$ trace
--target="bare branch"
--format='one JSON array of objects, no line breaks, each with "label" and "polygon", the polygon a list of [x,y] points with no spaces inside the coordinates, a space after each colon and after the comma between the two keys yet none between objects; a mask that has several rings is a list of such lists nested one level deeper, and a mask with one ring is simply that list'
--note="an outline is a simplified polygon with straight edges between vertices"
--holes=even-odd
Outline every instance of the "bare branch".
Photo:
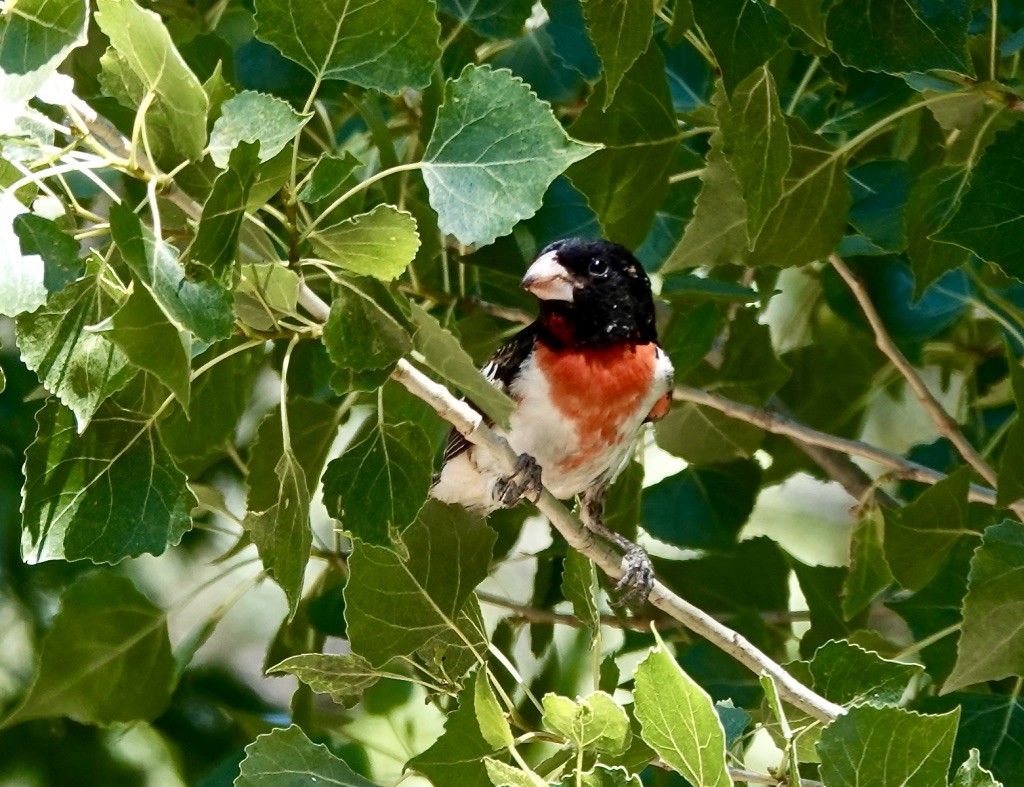
[{"label": "bare branch", "polygon": [[877,346],[890,360],[905,379],[941,434],[949,440],[961,455],[990,485],[996,486],[997,476],[994,470],[964,436],[957,423],[928,389],[919,375],[892,340],[864,285],[853,273],[840,257],[832,254],[830,262],[849,287],[858,302],[874,333]]},{"label": "bare branch", "polygon": [[[677,385],[672,393],[675,399],[709,407],[732,417],[755,425],[769,432],[786,436],[804,444],[818,446],[849,455],[868,459],[890,468],[901,478],[927,484],[935,484],[946,478],[944,474],[885,450],[863,442],[839,437],[817,430],[781,414],[743,404],[699,389],[683,385]],[[969,489],[969,500],[995,505],[996,498],[994,490],[972,483]]]}]

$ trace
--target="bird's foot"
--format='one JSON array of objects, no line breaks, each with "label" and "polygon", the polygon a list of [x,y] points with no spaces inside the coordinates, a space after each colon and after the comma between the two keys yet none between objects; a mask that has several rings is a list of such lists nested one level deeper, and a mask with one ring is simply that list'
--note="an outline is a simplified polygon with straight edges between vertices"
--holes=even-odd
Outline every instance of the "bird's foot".
[{"label": "bird's foot", "polygon": [[[495,499],[505,507],[511,507],[518,503],[524,496],[532,502],[536,502],[540,495],[542,488],[542,468],[531,455],[523,453],[517,459],[514,472],[510,475],[501,477],[495,484],[493,492]],[[528,493],[533,493],[532,499]]]},{"label": "bird's foot", "polygon": [[624,554],[622,561],[623,575],[615,587],[615,591],[622,594],[613,602],[611,606],[618,607],[628,606],[634,608],[642,606],[646,601],[653,587],[654,581],[654,573],[651,561],[645,550],[641,547],[634,545]]}]

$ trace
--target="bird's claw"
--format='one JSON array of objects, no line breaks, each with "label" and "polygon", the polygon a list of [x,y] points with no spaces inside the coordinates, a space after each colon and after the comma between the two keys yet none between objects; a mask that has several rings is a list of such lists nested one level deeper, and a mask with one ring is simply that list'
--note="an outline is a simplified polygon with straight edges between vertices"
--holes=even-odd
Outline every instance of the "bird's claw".
[{"label": "bird's claw", "polygon": [[[540,495],[542,488],[542,468],[531,455],[523,453],[518,456],[514,472],[510,475],[501,477],[495,484],[493,493],[496,500],[506,507],[511,507],[518,503],[525,495],[532,502],[536,502]],[[532,499],[528,493],[533,493]]]},{"label": "bird's claw", "polygon": [[612,602],[613,607],[638,607],[645,603],[653,587],[654,579],[654,570],[649,557],[643,548],[638,546],[633,546],[625,554],[622,559],[623,575],[615,587],[615,591],[621,594],[618,599]]}]

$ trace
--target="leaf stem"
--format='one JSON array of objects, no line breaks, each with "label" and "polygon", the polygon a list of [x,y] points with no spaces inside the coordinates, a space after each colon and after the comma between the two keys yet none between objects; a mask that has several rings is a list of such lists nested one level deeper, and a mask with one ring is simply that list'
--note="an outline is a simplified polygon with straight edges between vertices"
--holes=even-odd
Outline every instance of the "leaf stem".
[{"label": "leaf stem", "polygon": [[820,64],[820,58],[816,56],[812,60],[805,72],[800,82],[797,86],[788,104],[786,111],[786,115],[792,115],[799,101],[817,70]]},{"label": "leaf stem", "polygon": [[959,631],[962,626],[962,620],[936,632],[909,646],[891,658],[895,661],[900,661],[909,657],[934,644],[944,638]]},{"label": "leaf stem", "polygon": [[680,173],[670,176],[668,180],[669,184],[673,184],[699,177],[704,173],[706,168],[700,168]]},{"label": "leaf stem", "polygon": [[386,177],[396,173],[423,169],[423,162],[413,162],[405,164],[400,164],[381,171],[369,177],[350,189],[335,200],[312,221],[300,235],[300,241],[305,240],[314,229],[334,210],[353,196]]},{"label": "leaf stem", "polygon": [[989,66],[990,78],[994,81],[998,80],[998,62],[997,58],[998,44],[998,15],[999,9],[998,0],[991,0],[990,6],[991,12],[990,45],[990,59]]},{"label": "leaf stem", "polygon": [[851,152],[871,139],[880,132],[885,130],[894,121],[904,116],[912,113],[922,108],[954,98],[963,98],[964,91],[954,91],[947,93],[942,93],[922,100],[902,108],[894,112],[870,126],[834,151],[831,155],[832,159],[839,158]]}]

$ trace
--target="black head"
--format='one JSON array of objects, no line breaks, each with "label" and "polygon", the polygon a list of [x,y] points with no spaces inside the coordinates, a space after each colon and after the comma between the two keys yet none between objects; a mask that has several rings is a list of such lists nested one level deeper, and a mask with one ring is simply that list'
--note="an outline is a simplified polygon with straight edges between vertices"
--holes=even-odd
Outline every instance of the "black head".
[{"label": "black head", "polygon": [[529,269],[523,280],[523,287],[538,297],[541,307],[540,326],[550,339],[575,345],[598,346],[623,342],[649,343],[656,340],[655,315],[649,278],[638,260],[624,247],[605,240],[566,239],[547,246]]}]

